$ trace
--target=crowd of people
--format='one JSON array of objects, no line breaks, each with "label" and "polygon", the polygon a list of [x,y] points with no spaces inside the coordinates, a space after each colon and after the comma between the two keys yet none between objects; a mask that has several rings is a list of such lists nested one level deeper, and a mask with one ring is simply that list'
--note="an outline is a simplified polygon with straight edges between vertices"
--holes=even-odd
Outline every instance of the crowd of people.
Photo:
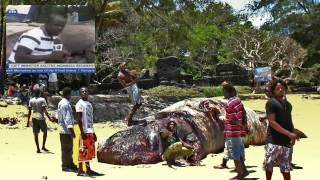
[{"label": "crowd of people", "polygon": [[[46,115],[50,121],[58,123],[61,127],[60,134],[62,165],[62,171],[74,172],[78,172],[77,176],[94,176],[101,175],[91,169],[89,161],[95,157],[95,143],[97,138],[94,132],[93,123],[93,109],[92,104],[88,101],[89,93],[87,87],[80,87],[80,98],[74,109],[70,103],[70,100],[72,91],[70,87],[65,87],[62,91],[62,100],[59,102],[57,112],[57,117],[52,117],[47,111],[47,103],[45,98],[41,97],[41,89],[36,87],[33,91],[34,97],[29,102],[29,109],[27,127],[32,126],[37,153],[41,153],[41,149],[46,152],[50,151],[46,148],[47,126],[44,115]],[[80,132],[79,155],[78,160],[79,164],[78,167],[75,165],[72,157],[73,151],[73,140],[75,137],[74,127],[75,119],[79,126]],[[40,149],[38,138],[41,129],[43,133],[43,139],[42,148]],[[87,167],[85,172],[83,168],[84,164]],[[30,122],[30,118],[33,120]]]},{"label": "crowd of people", "polygon": [[[15,99],[17,99],[20,103],[24,105],[28,105],[29,103],[30,98],[34,96],[34,89],[40,89],[40,96],[45,97],[48,95],[57,95],[58,93],[58,85],[57,74],[55,73],[51,73],[49,74],[33,74],[32,76],[28,76],[29,78],[28,80],[24,80],[19,83],[13,77],[13,79],[9,81],[7,89],[5,96]],[[24,78],[20,78],[18,79],[22,79]]]}]

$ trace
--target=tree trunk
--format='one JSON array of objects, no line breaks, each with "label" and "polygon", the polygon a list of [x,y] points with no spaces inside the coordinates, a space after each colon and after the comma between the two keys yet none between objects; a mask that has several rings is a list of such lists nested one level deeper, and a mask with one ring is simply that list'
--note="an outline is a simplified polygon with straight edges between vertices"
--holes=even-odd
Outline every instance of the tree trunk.
[{"label": "tree trunk", "polygon": [[5,67],[6,63],[5,54],[5,36],[5,25],[4,20],[5,12],[4,1],[1,1],[0,15],[1,17],[0,28],[1,26],[0,33],[0,38],[1,36],[0,43],[0,55],[1,63],[0,78],[1,76],[0,82],[2,85],[0,87],[0,94],[2,94],[4,93],[4,89],[5,77]]},{"label": "tree trunk", "polygon": [[104,0],[100,10],[98,14],[96,29],[96,32],[99,33],[101,28],[104,16],[104,13],[106,8],[108,4],[108,1],[110,0]]},{"label": "tree trunk", "polygon": [[[4,18],[5,14],[4,3],[5,2],[1,1],[1,7],[0,11],[1,11],[0,13],[1,17],[0,28],[1,26],[0,33],[0,52],[1,52],[0,54],[3,55],[1,54],[6,52],[2,51],[3,50],[4,42],[4,37],[2,37],[6,34],[4,33],[5,27]],[[2,65],[4,60],[2,59],[2,55],[1,58],[1,63]]]},{"label": "tree trunk", "polygon": [[68,5],[66,4],[64,8],[64,12],[67,16],[68,10]]}]

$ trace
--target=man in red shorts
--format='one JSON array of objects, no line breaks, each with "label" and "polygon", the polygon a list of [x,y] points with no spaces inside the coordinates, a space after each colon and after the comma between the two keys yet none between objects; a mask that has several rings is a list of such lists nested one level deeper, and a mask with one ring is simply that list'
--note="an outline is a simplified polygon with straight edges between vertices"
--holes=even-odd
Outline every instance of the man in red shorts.
[{"label": "man in red shorts", "polygon": [[[92,105],[88,100],[88,91],[87,87],[84,87],[80,88],[80,93],[81,99],[77,102],[76,106],[77,118],[81,134],[79,148],[79,161],[78,176],[93,176],[100,175],[100,174],[92,170],[90,167],[89,161],[95,158],[95,143],[97,140],[97,138],[94,132],[93,125],[93,109]],[[85,161],[87,171],[85,173],[83,169],[83,164]]]}]

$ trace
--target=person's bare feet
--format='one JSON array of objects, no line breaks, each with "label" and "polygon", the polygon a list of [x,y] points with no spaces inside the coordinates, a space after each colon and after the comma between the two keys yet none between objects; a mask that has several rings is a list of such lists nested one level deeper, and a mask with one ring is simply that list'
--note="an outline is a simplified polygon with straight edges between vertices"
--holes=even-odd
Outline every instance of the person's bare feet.
[{"label": "person's bare feet", "polygon": [[228,166],[221,164],[217,166],[213,166],[214,169],[229,169]]},{"label": "person's bare feet", "polygon": [[79,176],[88,177],[89,175],[87,173],[83,172],[78,172],[77,176]]},{"label": "person's bare feet", "polygon": [[49,152],[49,150],[44,147],[42,147],[42,150],[46,152]]},{"label": "person's bare feet", "polygon": [[92,170],[88,170],[87,173],[89,176],[100,176],[103,175],[99,173]]},{"label": "person's bare feet", "polygon": [[250,174],[248,173],[250,172],[246,171],[242,174],[240,174],[228,180],[241,180]]},{"label": "person's bare feet", "polygon": [[250,172],[246,171],[244,173],[239,175],[238,177],[241,179],[242,179],[250,174],[248,173]]}]

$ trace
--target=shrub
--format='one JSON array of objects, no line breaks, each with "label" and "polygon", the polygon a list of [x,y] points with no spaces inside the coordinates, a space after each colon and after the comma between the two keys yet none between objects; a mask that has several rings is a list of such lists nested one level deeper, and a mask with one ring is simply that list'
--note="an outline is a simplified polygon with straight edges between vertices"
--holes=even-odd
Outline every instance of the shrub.
[{"label": "shrub", "polygon": [[297,72],[297,75],[295,79],[297,84],[302,84],[304,83],[312,85],[319,85],[320,83],[320,77],[319,79],[320,73],[320,64],[316,64],[312,66],[312,67],[304,69],[299,72]]},{"label": "shrub", "polygon": [[[223,91],[222,86],[216,86],[212,87],[203,87],[202,90],[205,97],[212,97],[223,96]],[[236,89],[238,94],[248,94],[252,93],[253,89],[247,86],[235,86]]]},{"label": "shrub", "polygon": [[[159,86],[148,90],[144,91],[144,94],[150,96],[162,97],[167,96],[188,97],[212,97],[223,96],[223,93],[222,86],[212,86],[193,88],[183,88],[172,86]],[[248,94],[252,92],[251,88],[247,86],[235,86],[236,90],[237,90],[238,94]]]},{"label": "shrub", "polygon": [[196,90],[188,88],[183,88],[172,86],[159,86],[148,90],[144,91],[144,94],[150,96],[162,97],[167,96],[188,97],[203,97],[203,94],[200,92]]},{"label": "shrub", "polygon": [[251,87],[247,86],[235,86],[236,90],[237,90],[238,94],[249,94],[253,92],[253,89]]},{"label": "shrub", "polygon": [[210,97],[223,96],[223,91],[221,86],[216,86],[218,87],[203,87],[202,90],[205,97]]}]

